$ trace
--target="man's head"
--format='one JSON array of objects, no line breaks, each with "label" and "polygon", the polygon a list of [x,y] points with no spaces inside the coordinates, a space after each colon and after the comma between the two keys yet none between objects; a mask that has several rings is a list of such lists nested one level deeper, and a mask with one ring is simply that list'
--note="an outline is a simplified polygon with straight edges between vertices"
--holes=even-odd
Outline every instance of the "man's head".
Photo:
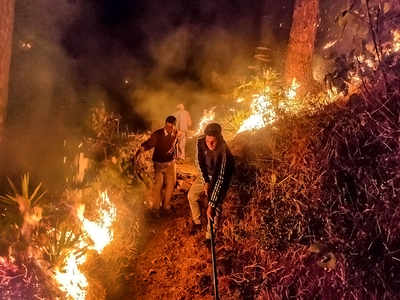
[{"label": "man's head", "polygon": [[181,103],[182,104],[178,104],[177,107],[178,110],[183,111],[184,109],[184,105]]},{"label": "man's head", "polygon": [[206,126],[204,133],[205,133],[205,141],[208,148],[212,151],[216,150],[217,147],[219,143],[222,138],[221,134],[222,130],[221,126],[217,123],[211,123]]},{"label": "man's head", "polygon": [[176,122],[176,118],[173,116],[168,116],[165,121],[165,128],[164,126],[165,130],[169,133],[172,133],[175,128]]}]

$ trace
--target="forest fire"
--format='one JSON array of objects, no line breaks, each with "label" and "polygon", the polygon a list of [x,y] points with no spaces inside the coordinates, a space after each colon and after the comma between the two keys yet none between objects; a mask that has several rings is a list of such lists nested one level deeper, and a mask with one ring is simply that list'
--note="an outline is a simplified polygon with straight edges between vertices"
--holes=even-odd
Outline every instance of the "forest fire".
[{"label": "forest fire", "polygon": [[[276,112],[272,104],[270,96],[270,87],[265,87],[263,95],[254,95],[254,98],[250,106],[251,116],[244,120],[237,133],[252,130],[257,130],[262,128],[272,123],[276,120]],[[291,85],[285,94],[286,98],[285,101],[280,103],[280,108],[286,110],[290,110],[290,102],[294,100],[297,94],[296,91],[301,86],[297,83],[294,77]]]},{"label": "forest fire", "polygon": [[242,124],[237,133],[240,133],[246,131],[252,130],[256,130],[264,127],[274,121],[275,117],[275,113],[272,108],[272,104],[269,98],[269,90],[270,89],[266,88],[263,95],[254,95],[254,98],[250,106],[251,113],[250,117],[245,120]]},{"label": "forest fire", "polygon": [[[157,1],[114,1],[112,9],[108,1],[30,1],[1,0],[0,5],[0,236],[0,300],[207,299],[248,299],[400,299],[400,130],[400,1],[382,0],[350,1],[297,0],[293,1],[221,1],[218,5],[205,1],[201,7],[194,1],[169,1],[160,6]],[[168,115],[175,116],[179,135],[167,134],[161,127]],[[205,194],[199,180],[210,179]],[[175,111],[175,104],[182,102],[186,112]],[[203,144],[203,134],[217,136]],[[219,211],[219,222],[211,217]]]},{"label": "forest fire", "polygon": [[[79,266],[85,262],[87,257],[86,254],[80,256],[76,252],[71,252],[67,259],[65,263],[65,267],[62,271],[56,270],[55,278],[60,285],[60,289],[65,292],[71,297],[76,300],[84,300],[86,297],[86,290],[88,286],[88,282],[84,274],[79,270]],[[80,243],[80,247],[84,247],[86,243]]]},{"label": "forest fire", "polygon": [[399,52],[400,50],[400,30],[394,30],[393,32],[392,30],[393,40],[393,51],[395,52]]},{"label": "forest fire", "polygon": [[325,50],[330,48],[334,46],[337,42],[337,40],[334,40],[329,42],[322,48]]},{"label": "forest fire", "polygon": [[[99,208],[99,219],[95,222],[87,220],[84,216],[85,207],[81,204],[77,210],[77,215],[82,224],[82,229],[92,241],[95,245],[90,245],[88,241],[82,239],[76,248],[71,251],[65,263],[65,267],[61,270],[56,270],[55,278],[60,285],[60,289],[65,292],[71,297],[76,300],[84,300],[86,297],[88,282],[84,274],[80,271],[79,266],[83,265],[86,261],[88,255],[84,252],[88,249],[92,249],[99,253],[113,240],[113,233],[111,226],[115,220],[116,216],[116,208],[110,201],[107,192],[102,192],[97,200],[97,205]],[[70,232],[69,234],[74,234]]]},{"label": "forest fire", "polygon": [[286,93],[286,95],[289,100],[293,100],[296,96],[297,94],[297,90],[300,86],[301,85],[296,82],[296,78],[293,78],[292,83],[290,87]]},{"label": "forest fire", "polygon": [[111,226],[115,219],[116,215],[116,208],[113,206],[108,197],[107,192],[102,192],[97,202],[99,208],[99,212],[100,220],[97,222],[93,222],[88,220],[83,216],[85,207],[82,204],[78,209],[77,214],[79,219],[82,223],[84,231],[87,233],[90,238],[94,243],[93,249],[100,253],[101,253],[105,246],[111,242],[113,238],[113,231],[111,230]]},{"label": "forest fire", "polygon": [[215,106],[208,110],[206,108],[203,112],[203,115],[199,123],[199,127],[195,134],[195,136],[201,135],[206,125],[215,119],[215,108],[216,108]]}]

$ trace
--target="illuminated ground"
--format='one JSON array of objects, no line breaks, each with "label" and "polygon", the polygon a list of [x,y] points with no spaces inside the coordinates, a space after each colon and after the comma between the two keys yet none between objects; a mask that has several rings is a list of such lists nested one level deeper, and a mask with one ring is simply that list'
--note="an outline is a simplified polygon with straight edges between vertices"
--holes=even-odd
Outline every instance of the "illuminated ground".
[{"label": "illuminated ground", "polygon": [[[210,252],[203,243],[204,233],[199,233],[193,236],[190,235],[190,212],[186,197],[186,193],[196,171],[192,163],[186,163],[178,166],[178,180],[183,187],[177,191],[172,201],[174,212],[170,215],[164,215],[159,218],[152,216],[146,217],[147,232],[140,243],[138,256],[132,271],[129,282],[134,293],[123,299],[212,299],[211,263]],[[179,181],[180,173],[191,177],[183,181]]]}]

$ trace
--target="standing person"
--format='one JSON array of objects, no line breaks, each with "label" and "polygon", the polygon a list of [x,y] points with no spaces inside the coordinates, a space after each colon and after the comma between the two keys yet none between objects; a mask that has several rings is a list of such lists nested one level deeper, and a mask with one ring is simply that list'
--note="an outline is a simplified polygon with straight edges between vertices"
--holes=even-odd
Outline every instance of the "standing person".
[{"label": "standing person", "polygon": [[[193,222],[191,233],[193,234],[201,229],[201,222],[200,218],[201,214],[200,204],[199,202],[201,193],[204,192],[208,200],[207,207],[207,220],[213,220],[216,226],[219,214],[220,216],[222,203],[225,197],[230,184],[234,169],[234,159],[221,133],[222,130],[220,125],[216,123],[212,123],[207,125],[204,132],[204,136],[199,137],[197,144],[197,153],[196,158],[201,175],[195,180],[188,193],[188,199],[191,210]],[[207,230],[206,239],[210,239],[209,222]]]},{"label": "standing person", "polygon": [[[154,148],[154,151],[152,159],[154,164],[155,178],[153,189],[153,208],[158,209],[163,206],[167,210],[171,209],[170,199],[171,199],[176,180],[175,148],[177,140],[176,118],[173,116],[167,116],[164,127],[153,132],[148,140],[142,143],[136,154],[137,157],[142,152]],[[162,198],[162,188],[165,181],[165,198],[162,205],[161,196]]]},{"label": "standing person", "polygon": [[174,117],[175,116],[177,120],[177,124],[176,125],[179,133],[178,137],[177,160],[185,160],[185,155],[186,137],[187,139],[188,132],[192,125],[192,122],[190,114],[188,111],[186,111],[183,104],[178,104],[177,107],[178,111],[174,113]]}]

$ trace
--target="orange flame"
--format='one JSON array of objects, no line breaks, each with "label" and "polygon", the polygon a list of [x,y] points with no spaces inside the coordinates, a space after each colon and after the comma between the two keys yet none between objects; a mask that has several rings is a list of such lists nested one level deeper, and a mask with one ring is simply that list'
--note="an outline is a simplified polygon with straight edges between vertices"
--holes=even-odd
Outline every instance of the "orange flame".
[{"label": "orange flame", "polygon": [[197,136],[203,133],[205,126],[215,119],[215,110],[216,106],[215,106],[208,110],[205,109],[203,112],[203,116],[200,121],[199,123],[199,127],[195,134],[195,136]]},{"label": "orange flame", "polygon": [[286,93],[286,97],[290,100],[292,100],[296,97],[297,93],[297,89],[301,86],[299,85],[301,84],[297,83],[296,78],[293,78],[292,83],[290,87]]},{"label": "orange flame", "polygon": [[[88,282],[84,274],[79,270],[79,266],[83,264],[86,260],[86,255],[78,256],[73,250],[66,259],[65,266],[63,270],[57,269],[55,277],[60,285],[60,289],[68,294],[72,298],[76,300],[84,300],[87,294],[86,290],[88,286]],[[81,241],[80,247],[84,245]]]},{"label": "orange flame", "polygon": [[400,30],[394,30],[392,31],[393,39],[393,51],[396,52],[400,51]]},{"label": "orange flame", "polygon": [[111,226],[115,219],[116,215],[116,209],[110,201],[106,192],[102,192],[100,197],[97,201],[97,203],[100,208],[99,209],[100,220],[96,222],[89,221],[83,216],[85,208],[84,204],[78,207],[77,215],[79,219],[82,223],[84,231],[85,231],[94,243],[93,249],[100,253],[101,253],[105,246],[111,242],[113,238],[113,231],[111,230]]},{"label": "orange flame", "polygon": [[275,112],[273,111],[271,102],[269,98],[269,90],[268,86],[265,90],[263,95],[254,95],[254,98],[250,106],[251,114],[242,124],[237,132],[238,133],[251,130],[255,130],[260,129],[271,123],[275,120]]},{"label": "orange flame", "polygon": [[[69,296],[75,300],[83,300],[86,298],[88,282],[84,274],[80,271],[79,266],[85,263],[87,258],[86,254],[79,254],[80,250],[87,248],[96,250],[100,254],[105,246],[111,242],[113,238],[113,232],[111,227],[116,217],[116,208],[110,201],[107,192],[102,192],[97,200],[97,204],[99,208],[99,212],[100,218],[96,222],[87,220],[84,216],[84,205],[80,205],[77,209],[77,215],[82,224],[82,229],[90,238],[93,241],[94,245],[90,246],[88,240],[81,240],[77,248],[72,250],[65,261],[63,270],[57,267],[55,277],[60,286],[60,289],[65,292]],[[73,235],[70,231],[68,234]]]}]

